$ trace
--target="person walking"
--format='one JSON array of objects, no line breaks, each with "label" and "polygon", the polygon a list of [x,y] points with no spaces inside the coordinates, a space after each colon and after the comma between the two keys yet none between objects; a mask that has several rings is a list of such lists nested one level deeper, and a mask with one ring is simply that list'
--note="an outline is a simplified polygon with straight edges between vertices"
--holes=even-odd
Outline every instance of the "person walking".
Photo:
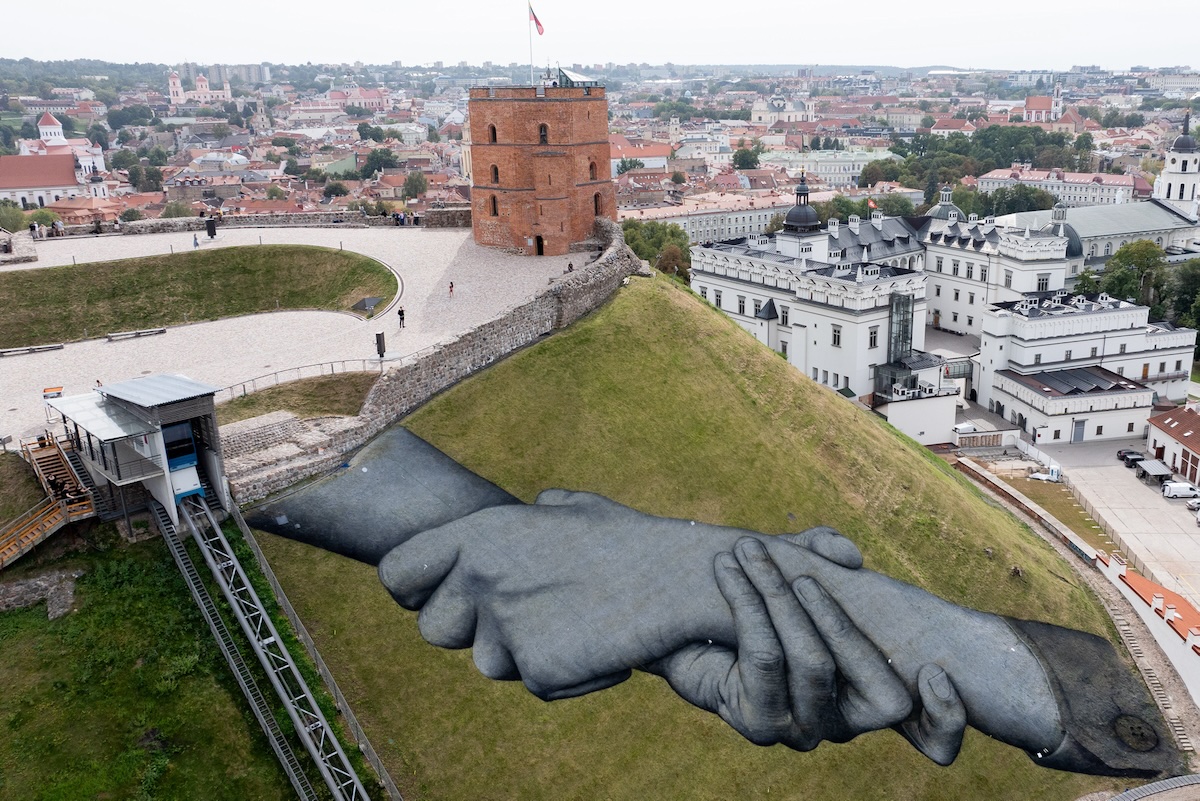
[{"label": "person walking", "polygon": [[451,281],[449,284],[449,294],[450,298],[453,298],[454,294],[454,283]]},{"label": "person walking", "polygon": [[194,249],[198,249],[199,245],[198,234],[194,234],[193,241],[193,245]]},{"label": "person walking", "polygon": [[401,329],[405,328],[405,311],[403,306],[399,306],[398,313],[399,328]]}]

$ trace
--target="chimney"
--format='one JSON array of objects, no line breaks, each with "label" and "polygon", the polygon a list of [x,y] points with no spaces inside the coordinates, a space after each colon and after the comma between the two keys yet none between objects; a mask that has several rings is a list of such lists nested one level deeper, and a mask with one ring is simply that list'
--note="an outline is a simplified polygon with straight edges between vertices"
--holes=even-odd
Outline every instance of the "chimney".
[{"label": "chimney", "polygon": [[848,226],[851,232],[856,235],[859,233],[859,229],[860,217],[857,215],[850,215],[848,219]]},{"label": "chimney", "polygon": [[836,238],[839,233],[840,219],[836,217],[830,217],[827,223],[828,233]]},{"label": "chimney", "polygon": [[882,227],[883,216],[882,211],[876,210],[871,213],[871,222],[874,228],[881,231]]}]

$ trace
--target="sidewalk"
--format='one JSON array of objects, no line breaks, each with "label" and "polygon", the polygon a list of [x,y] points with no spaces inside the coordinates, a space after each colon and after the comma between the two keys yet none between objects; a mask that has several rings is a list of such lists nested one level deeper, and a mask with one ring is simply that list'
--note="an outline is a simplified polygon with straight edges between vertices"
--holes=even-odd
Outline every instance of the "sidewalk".
[{"label": "sidewalk", "polygon": [[[352,250],[380,260],[399,275],[407,326],[401,334],[395,316],[396,301],[368,321],[347,313],[312,311],[283,311],[173,327],[162,335],[112,342],[105,341],[102,330],[88,333],[97,338],[67,345],[63,350],[9,357],[0,360],[0,434],[17,438],[36,433],[46,424],[41,389],[61,385],[67,395],[87,392],[99,380],[108,383],[152,373],[177,372],[220,388],[282,369],[323,362],[375,357],[375,332],[386,332],[389,359],[398,359],[473,328],[532,296],[565,270],[567,262],[586,263],[584,253],[560,257],[527,258],[477,246],[463,229],[432,230],[408,228],[352,229],[221,229],[215,242],[203,241],[202,248],[266,244],[305,244]],[[42,269],[58,265],[135,257],[192,249],[192,233],[56,238],[37,242],[39,262],[18,266],[25,269]],[[448,282],[456,284],[454,298],[449,298]]]}]

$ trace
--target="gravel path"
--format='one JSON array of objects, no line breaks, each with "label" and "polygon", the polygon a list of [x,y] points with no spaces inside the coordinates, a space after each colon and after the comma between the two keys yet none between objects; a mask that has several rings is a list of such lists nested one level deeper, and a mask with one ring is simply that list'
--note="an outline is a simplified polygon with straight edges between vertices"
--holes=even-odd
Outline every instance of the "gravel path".
[{"label": "gravel path", "polygon": [[[582,253],[559,257],[527,258],[476,246],[467,231],[402,228],[354,229],[285,228],[225,229],[211,243],[202,237],[203,249],[261,244],[304,244],[343,248],[379,259],[400,277],[403,295],[369,321],[346,313],[315,311],[282,311],[172,327],[165,334],[110,343],[102,337],[68,345],[60,350],[0,359],[0,434],[18,438],[37,433],[46,424],[41,389],[61,385],[67,395],[84,393],[99,380],[109,383],[152,373],[180,373],[221,388],[281,369],[330,361],[376,359],[374,337],[377,330],[387,333],[388,360],[401,358],[466,331],[525,301],[565,270],[569,260],[580,266],[588,260]],[[192,233],[55,238],[37,242],[39,261],[21,268],[40,269],[67,264],[130,258],[192,249]],[[399,331],[395,311],[398,303],[406,309],[406,329]],[[451,280],[455,286],[453,299],[448,290]]]}]

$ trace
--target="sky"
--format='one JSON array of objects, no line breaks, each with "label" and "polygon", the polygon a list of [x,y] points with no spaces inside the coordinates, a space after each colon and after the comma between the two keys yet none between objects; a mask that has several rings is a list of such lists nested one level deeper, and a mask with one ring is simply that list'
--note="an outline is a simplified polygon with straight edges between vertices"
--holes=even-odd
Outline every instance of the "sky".
[{"label": "sky", "polygon": [[[1065,70],[1076,64],[1122,70],[1134,65],[1173,66],[1200,59],[1192,31],[1200,18],[1191,4],[1172,0],[1143,0],[1137,4],[1112,0],[1005,0],[1001,3],[950,4],[863,0],[856,3],[759,0],[744,5],[708,0],[611,0],[594,4],[571,0],[531,0],[546,34],[533,36],[533,60],[538,66],[606,63],[882,65],[913,67],[938,64],[964,68]],[[114,11],[89,35],[67,36],[56,26],[29,28],[25,35],[5,38],[0,57],[46,59],[93,58],[116,62],[197,63],[401,63],[405,65],[530,62],[530,27],[526,0],[457,0],[451,3],[339,3],[322,0],[255,0],[240,4],[156,3]],[[92,0],[61,0],[54,5],[57,20],[94,19],[96,5]]]}]

